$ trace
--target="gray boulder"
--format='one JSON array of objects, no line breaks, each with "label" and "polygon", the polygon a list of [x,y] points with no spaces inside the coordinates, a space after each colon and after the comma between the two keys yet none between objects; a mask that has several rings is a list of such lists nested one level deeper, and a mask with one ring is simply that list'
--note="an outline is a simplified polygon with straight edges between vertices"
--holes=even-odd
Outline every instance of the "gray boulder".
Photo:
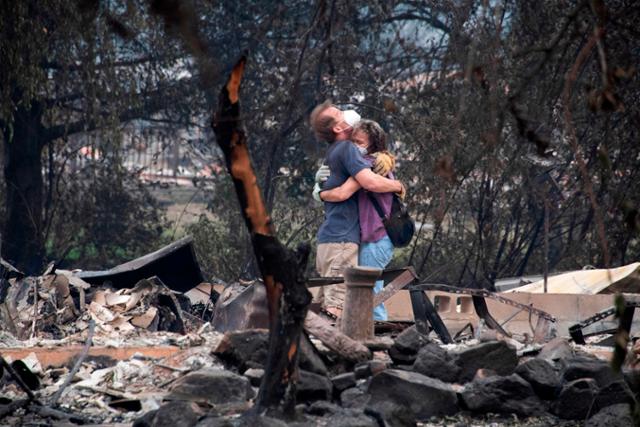
[{"label": "gray boulder", "polygon": [[385,404],[390,402],[397,405],[403,406],[410,410],[418,420],[424,420],[430,417],[448,415],[458,412],[457,395],[451,386],[439,380],[427,377],[419,373],[392,369],[387,369],[372,378],[368,388],[370,399],[367,406],[380,412],[385,412]]},{"label": "gray boulder", "polygon": [[309,406],[305,411],[308,415],[322,417],[314,421],[315,425],[337,426],[346,427],[378,427],[377,420],[366,415],[360,410],[344,408],[329,402],[323,401],[318,401]]},{"label": "gray boulder", "polygon": [[352,371],[347,373],[340,374],[331,378],[332,383],[334,388],[337,392],[341,392],[356,385],[356,376]]},{"label": "gray boulder", "polygon": [[418,350],[431,341],[428,336],[418,332],[415,325],[406,329],[396,337],[394,343],[388,352],[394,363],[402,365],[402,364],[411,365],[415,361]]},{"label": "gray boulder", "polygon": [[297,384],[296,398],[298,402],[312,402],[318,400],[327,400],[331,399],[333,386],[331,380],[325,376],[302,370],[298,371],[300,375]]},{"label": "gray boulder", "polygon": [[561,378],[553,365],[544,359],[537,358],[533,358],[521,364],[516,368],[515,372],[528,382],[529,382],[538,396],[543,399],[547,400],[551,400],[555,398],[561,387]]},{"label": "gray boulder", "polygon": [[265,373],[263,369],[251,368],[245,371],[243,375],[248,378],[252,386],[257,387],[259,387],[262,379]]},{"label": "gray boulder", "polygon": [[364,409],[366,406],[369,399],[369,395],[364,391],[357,387],[353,387],[345,390],[340,394],[340,401],[343,407],[345,408]]},{"label": "gray boulder", "polygon": [[416,329],[415,324],[405,330],[396,337],[393,346],[394,347],[401,352],[409,354],[415,354],[425,345],[431,341],[428,336],[421,333]]},{"label": "gray boulder", "polygon": [[562,362],[564,366],[562,376],[565,382],[569,382],[583,378],[593,378],[597,383],[599,387],[603,387],[614,381],[623,379],[623,374],[614,372],[607,362],[595,358],[582,356],[579,356]]},{"label": "gray boulder", "polygon": [[228,364],[238,367],[241,372],[251,368],[262,368],[266,363],[268,352],[269,331],[265,329],[249,329],[239,331],[227,332],[213,352],[222,360]]},{"label": "gray boulder", "polygon": [[378,402],[375,407],[368,407],[365,409],[365,413],[372,416],[376,420],[378,426],[393,427],[414,427],[418,424],[415,414],[405,406],[392,401],[388,401],[386,402]]},{"label": "gray boulder", "polygon": [[594,406],[597,410],[616,404],[629,404],[634,403],[635,399],[633,394],[629,387],[624,380],[619,380],[612,382],[606,386],[600,389],[595,399]]},{"label": "gray boulder", "polygon": [[304,409],[307,414],[323,417],[327,415],[331,415],[338,412],[342,411],[342,408],[336,404],[326,401],[321,400],[313,403]]},{"label": "gray boulder", "polygon": [[223,404],[244,402],[253,397],[254,394],[249,381],[247,378],[229,371],[221,369],[208,368],[190,373],[179,379],[175,382],[166,400],[200,401],[207,402],[211,404]]},{"label": "gray boulder", "polygon": [[584,427],[628,427],[634,425],[632,414],[631,405],[627,404],[616,404],[604,408],[587,420]]},{"label": "gray boulder", "polygon": [[191,427],[197,424],[199,418],[205,415],[205,412],[196,404],[192,402],[182,401],[173,401],[165,404],[158,409],[154,411],[149,412],[133,423],[133,427]]},{"label": "gray boulder", "polygon": [[557,337],[545,344],[539,353],[538,357],[552,363],[573,358],[574,356],[574,351],[569,342],[566,338]]},{"label": "gray boulder", "polygon": [[404,353],[400,351],[395,347],[391,347],[388,352],[388,353],[394,364],[400,366],[405,365],[410,366],[414,363],[416,359],[417,353]]},{"label": "gray boulder", "polygon": [[460,368],[460,372],[458,380],[461,384],[472,380],[476,374],[477,370],[482,368],[493,370],[499,375],[509,375],[513,373],[517,365],[518,361],[516,350],[503,341],[493,341],[477,345],[463,350],[457,353],[456,363]]},{"label": "gray boulder", "polygon": [[321,419],[327,424],[321,424],[323,425],[335,427],[378,427],[378,422],[373,418],[361,412],[357,412],[352,410],[344,410],[323,418]]},{"label": "gray boulder", "polygon": [[583,378],[568,383],[564,386],[554,404],[553,411],[558,417],[566,419],[583,420],[591,413],[594,413],[593,406],[594,399],[598,392],[597,382],[591,378]]},{"label": "gray boulder", "polygon": [[447,382],[456,382],[462,369],[456,363],[456,359],[451,356],[448,352],[435,343],[428,343],[418,351],[417,357],[413,366],[413,370],[421,374]]},{"label": "gray boulder", "polygon": [[284,421],[264,415],[245,415],[240,417],[234,418],[216,417],[216,416],[204,418],[196,424],[196,427],[285,427],[288,425]]},{"label": "gray boulder", "polygon": [[461,394],[462,401],[467,408],[473,412],[486,413],[515,414],[526,417],[544,412],[544,405],[535,394],[530,384],[517,374],[513,374],[508,376],[496,376],[478,379],[472,382],[467,384]]}]

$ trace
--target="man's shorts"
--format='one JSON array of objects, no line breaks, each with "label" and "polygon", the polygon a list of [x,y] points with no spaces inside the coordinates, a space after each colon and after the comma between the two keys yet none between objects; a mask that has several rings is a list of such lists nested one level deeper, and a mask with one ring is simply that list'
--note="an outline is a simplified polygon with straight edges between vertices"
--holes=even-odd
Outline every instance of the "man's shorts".
[{"label": "man's shorts", "polygon": [[[316,257],[316,269],[321,277],[339,277],[343,276],[343,272],[346,267],[357,266],[358,262],[358,246],[356,243],[347,242],[343,243],[323,243],[318,245]],[[344,304],[345,296],[345,288],[344,284],[337,284],[319,288],[319,290],[313,301],[319,303],[324,307],[328,309],[337,308],[341,310]]]}]

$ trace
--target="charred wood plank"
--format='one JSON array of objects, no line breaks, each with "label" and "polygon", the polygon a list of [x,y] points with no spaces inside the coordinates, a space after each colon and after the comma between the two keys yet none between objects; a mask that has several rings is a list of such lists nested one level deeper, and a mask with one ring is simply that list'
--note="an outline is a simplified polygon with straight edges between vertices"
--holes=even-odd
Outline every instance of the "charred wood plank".
[{"label": "charred wood plank", "polygon": [[344,283],[344,277],[319,277],[315,278],[307,278],[307,287],[311,288],[313,287],[317,287],[331,285],[335,284]]},{"label": "charred wood plank", "polygon": [[239,202],[242,216],[249,231],[256,260],[266,288],[270,328],[269,355],[254,410],[260,413],[270,409],[282,409],[287,413],[292,413],[295,402],[295,383],[300,333],[312,297],[307,289],[304,273],[310,249],[308,245],[302,245],[295,252],[283,246],[275,236],[274,228],[266,208],[251,161],[247,144],[247,139],[240,120],[240,87],[247,58],[242,57],[235,65],[219,95],[218,107],[211,121],[216,140],[224,155],[227,169],[232,179]]},{"label": "charred wood plank", "polygon": [[304,327],[307,332],[315,337],[332,350],[342,357],[350,361],[359,362],[367,360],[371,358],[371,354],[368,348],[363,344],[347,336],[331,325],[329,322],[313,312],[308,312],[304,323]]}]

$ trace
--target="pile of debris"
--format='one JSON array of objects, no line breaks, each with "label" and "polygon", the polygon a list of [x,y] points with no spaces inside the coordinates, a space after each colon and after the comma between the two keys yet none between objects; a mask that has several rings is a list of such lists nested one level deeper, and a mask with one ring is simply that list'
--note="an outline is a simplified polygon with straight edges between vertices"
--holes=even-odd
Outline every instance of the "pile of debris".
[{"label": "pile of debris", "polygon": [[[0,424],[18,425],[52,423],[82,424],[105,423],[132,423],[137,426],[300,425],[379,426],[470,424],[517,425],[525,420],[540,425],[580,425],[586,419],[589,426],[632,425],[632,407],[640,394],[640,377],[637,373],[640,345],[634,346],[621,372],[616,372],[608,365],[613,351],[574,343],[567,338],[555,338],[549,342],[519,341],[490,328],[481,320],[473,326],[473,333],[454,340],[441,338],[447,334],[424,331],[424,324],[390,323],[378,325],[385,333],[365,342],[350,339],[320,313],[308,313],[298,352],[299,371],[295,391],[297,405],[290,420],[251,415],[269,356],[269,330],[264,287],[259,281],[235,283],[222,288],[197,281],[197,271],[188,282],[167,276],[164,269],[148,266],[176,252],[187,253],[184,243],[105,272],[79,273],[49,267],[40,277],[26,277],[2,264],[0,283]],[[410,273],[393,280],[387,288],[401,289],[411,277]]]},{"label": "pile of debris", "polygon": [[[542,424],[569,425],[587,420],[587,426],[632,425],[631,408],[640,390],[640,376],[630,369],[616,374],[609,364],[560,337],[541,347],[521,346],[518,351],[508,339],[490,333],[462,344],[444,345],[432,337],[419,333],[413,325],[391,340],[387,348],[374,351],[372,360],[356,363],[341,358],[313,338],[301,342],[300,367],[296,392],[297,408],[289,425],[415,425],[417,421],[441,426],[453,420],[479,423],[490,420],[498,425],[516,425],[526,418]],[[115,360],[116,347],[111,355],[86,357],[59,399],[59,404],[49,412],[33,410],[33,405],[3,412],[24,395],[19,386],[6,372],[3,378],[0,411],[4,423],[15,424],[34,422],[44,417],[72,423],[133,423],[138,426],[248,425],[257,422],[246,416],[256,396],[268,355],[268,331],[263,328],[217,334],[207,326],[196,335],[178,342],[173,332],[154,333],[154,348],[173,345],[171,353],[161,357],[159,352],[150,356],[141,351],[123,360]],[[11,363],[41,402],[51,402],[69,374],[71,360],[60,366],[43,367],[34,352]],[[284,421],[262,418],[260,422],[270,425],[287,425]],[[149,347],[149,338],[141,348]]]},{"label": "pile of debris", "polygon": [[[218,363],[207,349],[219,340],[220,334],[211,331],[207,322],[213,315],[213,299],[217,294],[211,285],[202,283],[194,287],[201,275],[198,268],[189,281],[179,281],[186,289],[193,288],[191,295],[170,289],[158,276],[138,280],[139,276],[151,270],[160,274],[175,287],[177,282],[153,264],[184,253],[193,255],[190,239],[184,239],[176,244],[130,263],[134,268],[119,266],[108,272],[82,272],[57,269],[53,263],[39,276],[28,277],[1,259],[0,275],[0,424],[22,424],[43,419],[75,423],[114,422],[132,421],[142,413],[159,407],[170,383],[187,372]],[[193,261],[180,264],[189,269],[198,264]],[[206,298],[196,295],[207,289]]]},{"label": "pile of debris", "polygon": [[[118,336],[142,331],[169,331],[183,334],[204,324],[204,314],[213,312],[198,306],[202,299],[193,302],[183,291],[195,288],[203,282],[202,274],[196,261],[191,238],[185,238],[157,251],[107,271],[97,272],[72,271],[59,269],[52,262],[40,276],[27,277],[4,261],[0,269],[0,324],[2,329],[20,340],[35,339],[66,339],[87,330],[90,318],[95,321],[100,336]],[[208,299],[218,295],[209,286]],[[199,308],[200,319],[190,313]]]},{"label": "pile of debris", "polygon": [[103,335],[128,333],[140,328],[151,331],[168,331],[186,333],[183,311],[190,308],[190,302],[183,299],[182,306],[178,300],[180,296],[169,289],[156,277],[142,280],[135,285],[133,289],[113,289],[106,285],[97,289],[67,271],[53,269],[38,277],[27,277],[20,280],[11,279],[7,294],[2,304],[3,308],[0,312],[0,319],[5,329],[19,339],[39,338],[44,339],[62,339],[87,330],[90,318],[95,321],[98,329]]}]

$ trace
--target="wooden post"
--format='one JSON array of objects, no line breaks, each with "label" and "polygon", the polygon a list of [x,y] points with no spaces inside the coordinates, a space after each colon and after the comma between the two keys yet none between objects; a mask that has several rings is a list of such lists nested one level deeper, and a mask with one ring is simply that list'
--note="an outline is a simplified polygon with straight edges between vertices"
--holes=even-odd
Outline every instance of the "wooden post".
[{"label": "wooden post", "polygon": [[345,286],[346,290],[345,303],[342,315],[341,324],[341,329],[343,333],[353,339],[361,341],[367,341],[373,338],[374,334],[373,309],[373,290],[376,280],[381,275],[382,270],[376,268],[366,267],[350,267],[344,270]]}]

